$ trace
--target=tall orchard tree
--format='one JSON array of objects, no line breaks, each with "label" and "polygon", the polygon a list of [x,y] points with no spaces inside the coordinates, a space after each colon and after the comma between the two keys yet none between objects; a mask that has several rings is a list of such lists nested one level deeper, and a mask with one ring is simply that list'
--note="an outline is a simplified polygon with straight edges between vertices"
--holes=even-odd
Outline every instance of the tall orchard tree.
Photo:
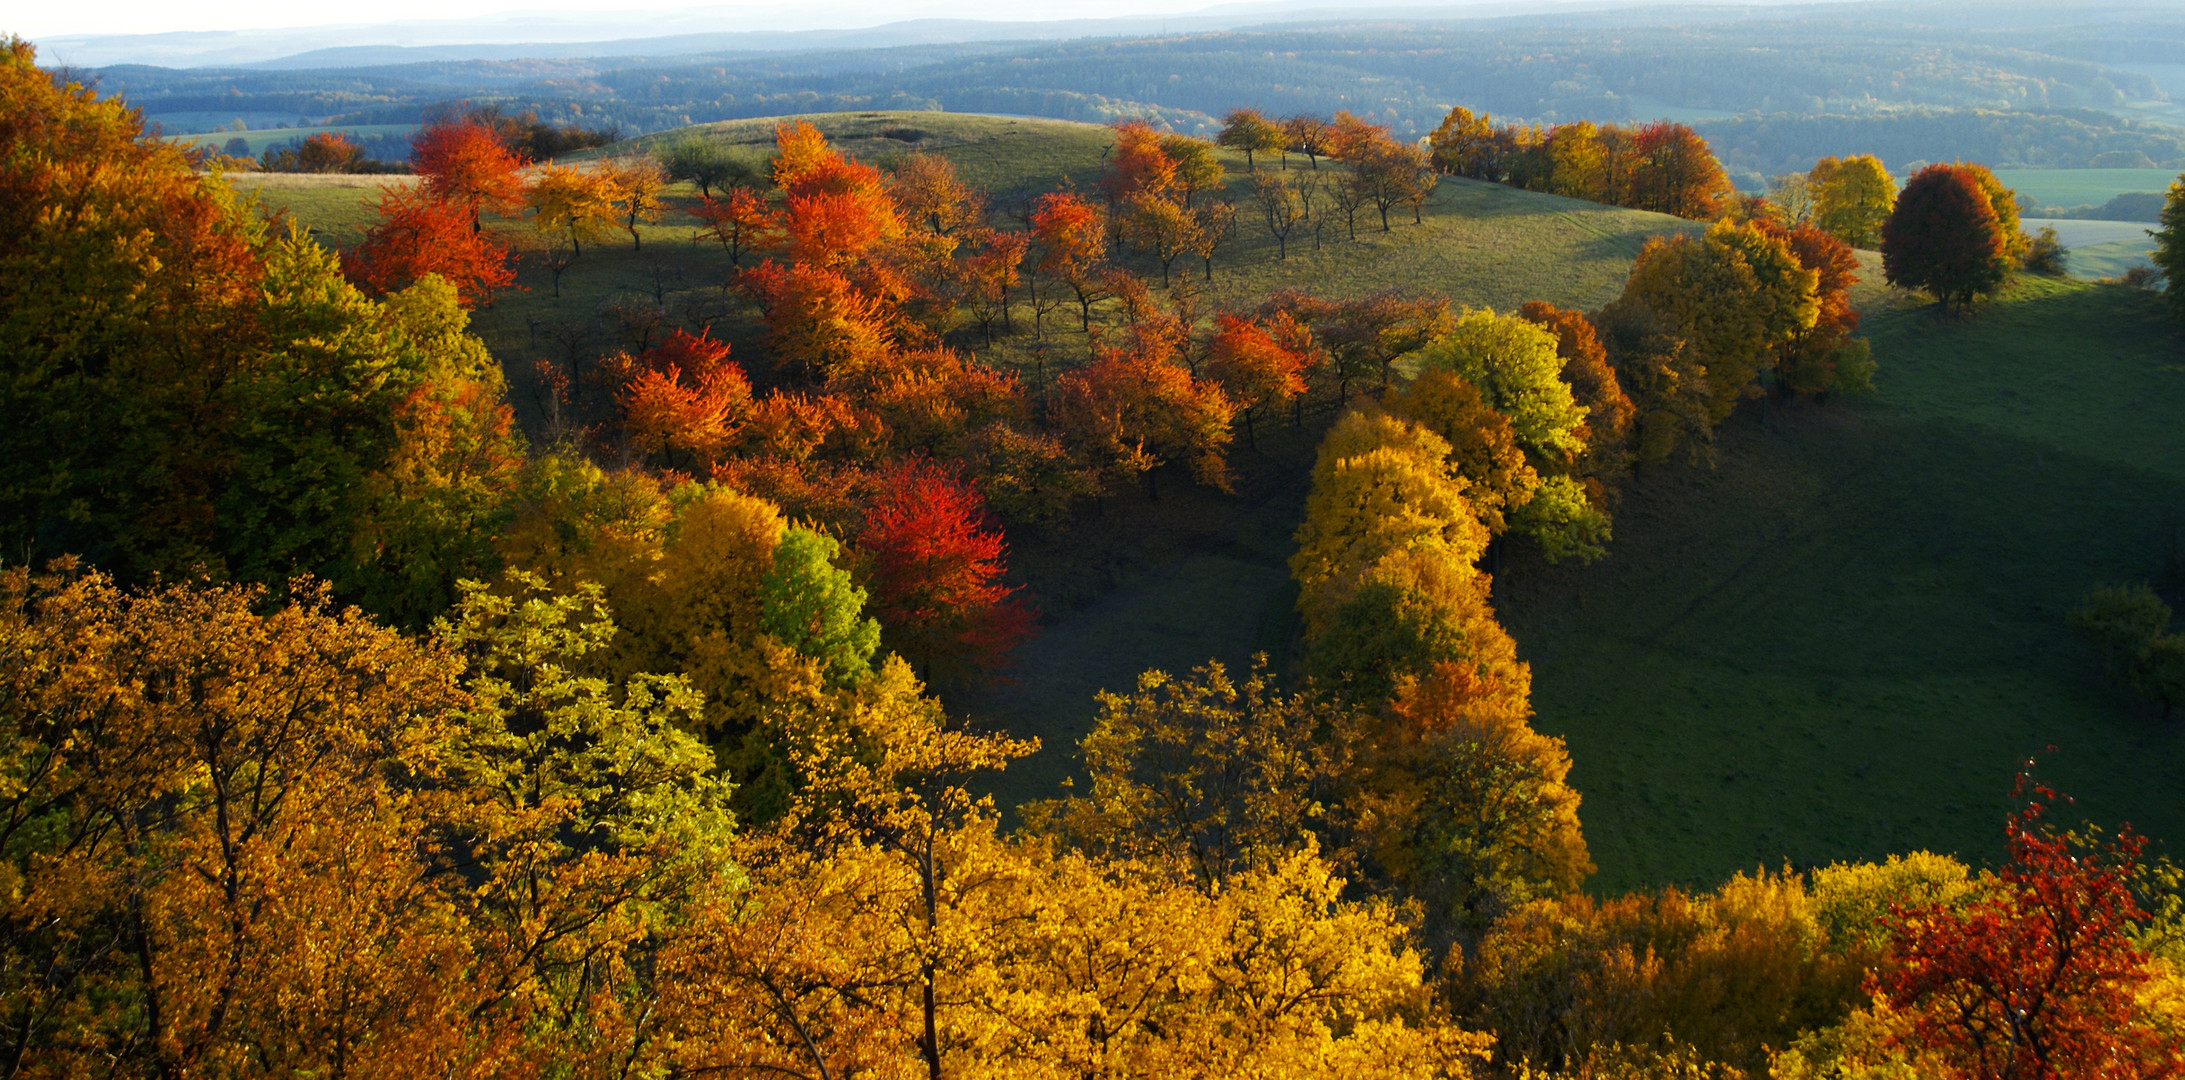
[{"label": "tall orchard tree", "polygon": [[433,273],[455,286],[463,306],[470,309],[490,302],[495,292],[514,285],[515,275],[509,264],[510,251],[490,235],[476,228],[470,211],[459,203],[437,198],[424,191],[392,185],[383,190],[378,206],[379,220],[367,228],[363,241],[341,254],[342,268],[351,281],[372,295],[383,297]]},{"label": "tall orchard tree", "polygon": [[2005,236],[1992,202],[1969,167],[1953,164],[1933,164],[1917,173],[1907,183],[1881,230],[1884,273],[1889,284],[1929,291],[1946,310],[1963,310],[1977,297],[1996,293],[2007,280],[2010,265]]},{"label": "tall orchard tree", "polygon": [[1262,408],[1284,405],[1304,393],[1307,387],[1303,374],[1313,366],[1314,356],[1285,347],[1283,340],[1297,338],[1294,322],[1287,313],[1277,312],[1268,321],[1281,324],[1273,334],[1253,320],[1226,314],[1216,317],[1216,333],[1209,344],[1208,372],[1238,406],[1247,430],[1248,443],[1256,449],[1255,420]]},{"label": "tall orchard tree", "polygon": [[569,166],[549,165],[544,168],[524,196],[534,215],[534,227],[555,243],[565,239],[573,252],[580,254],[584,239],[599,239],[618,223],[617,187],[611,175],[601,170]]},{"label": "tall orchard tree", "polygon": [[525,161],[505,145],[494,129],[468,116],[436,121],[425,126],[412,140],[411,165],[429,195],[465,208],[475,229],[480,228],[481,211],[507,213],[522,205],[525,187],[519,172]]}]

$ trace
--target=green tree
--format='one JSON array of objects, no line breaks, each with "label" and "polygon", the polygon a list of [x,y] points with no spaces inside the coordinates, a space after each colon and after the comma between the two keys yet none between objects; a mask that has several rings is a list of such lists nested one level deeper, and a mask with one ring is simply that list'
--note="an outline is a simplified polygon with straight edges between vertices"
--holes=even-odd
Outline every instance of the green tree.
[{"label": "green tree", "polygon": [[713,190],[753,186],[761,174],[755,163],[735,154],[718,142],[697,135],[676,141],[660,155],[659,160],[670,179],[698,184],[702,197],[710,198]]},{"label": "green tree", "polygon": [[1561,376],[1563,365],[1555,335],[1524,318],[1483,309],[1464,313],[1449,330],[1406,357],[1422,370],[1445,370],[1473,384],[1493,409],[1507,417],[1519,444],[1535,462],[1556,461],[1585,450],[1578,432],[1587,410],[1578,404]]},{"label": "green tree", "polygon": [[867,592],[853,584],[850,572],[835,565],[841,546],[833,538],[798,525],[785,529],[761,588],[760,627],[798,652],[818,662],[830,680],[847,686],[869,674],[872,655],[879,645],[881,627],[877,621],[863,616]]},{"label": "green tree", "polygon": [[[2160,228],[2150,231],[2155,244],[2150,259],[2162,271],[2166,282],[2185,281],[2185,176],[2181,176],[2168,188],[2159,218]],[[2165,298],[2174,319],[2185,321],[2185,287],[2165,288]]]}]

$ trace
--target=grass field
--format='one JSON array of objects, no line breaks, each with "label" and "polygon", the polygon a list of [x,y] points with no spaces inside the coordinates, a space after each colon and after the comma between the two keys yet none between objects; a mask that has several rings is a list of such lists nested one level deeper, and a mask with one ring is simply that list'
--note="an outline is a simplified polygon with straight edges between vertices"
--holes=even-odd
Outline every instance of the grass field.
[{"label": "grass field", "polygon": [[1653,469],[1630,487],[1609,559],[1580,571],[1516,560],[1497,588],[1501,613],[1534,666],[1539,728],[1568,737],[1602,890],[1654,882],[1714,882],[1737,868],[1828,862],[1927,847],[1984,859],[2000,853],[2000,819],[2016,762],[2055,744],[2044,773],[2080,801],[2074,812],[2108,825],[2127,818],[2154,837],[2185,838],[2185,759],[2178,726],[2107,686],[2095,655],[2064,626],[2063,614],[2096,584],[2162,579],[2185,516],[2185,370],[2178,362],[2178,334],[2151,293],[2031,278],[1966,321],[1941,319],[1926,304],[1894,304],[1869,315],[1880,389],[1872,399],[1742,413],[1722,432],[1719,467]]},{"label": "grass field", "polygon": [[255,197],[266,211],[284,211],[311,229],[323,242],[338,247],[348,247],[361,240],[365,229],[377,217],[374,206],[382,190],[389,185],[408,185],[417,181],[410,175],[363,175],[264,173],[234,173],[229,175],[234,189],[247,197]]},{"label": "grass field", "polygon": [[1995,169],[1995,174],[2000,182],[2041,205],[2068,208],[2084,205],[2100,206],[2117,195],[2129,192],[2163,192],[2180,176],[2177,170],[2156,169]]},{"label": "grass field", "polygon": [[324,132],[338,132],[359,137],[391,135],[407,135],[417,130],[417,125],[407,124],[386,125],[354,125],[331,127],[305,127],[258,129],[245,131],[218,131],[174,136],[175,141],[193,145],[203,145],[218,149],[234,138],[242,137],[248,145],[250,155],[263,154],[268,148],[282,145]]},{"label": "grass field", "polygon": [[[2150,294],[2033,278],[1967,320],[1945,320],[1882,289],[1871,252],[1858,293],[1882,368],[1874,398],[1742,412],[1722,431],[1718,468],[1649,468],[1621,502],[1611,556],[1592,568],[1544,567],[1517,550],[1497,587],[1500,610],[1535,668],[1539,728],[1569,738],[1603,891],[1656,882],[1712,882],[1741,867],[1876,856],[1920,846],[1990,856],[2014,762],[2055,743],[2051,773],[2095,820],[2131,819],[2156,836],[2185,836],[2185,766],[2178,731],[2106,686],[2094,655],[2062,626],[2062,613],[2092,585],[2158,576],[2185,512],[2185,373],[2175,361],[2178,341]],[[1012,566],[1048,613],[1040,634],[1018,654],[1013,682],[950,700],[973,715],[1048,743],[996,786],[1004,801],[1053,794],[1092,718],[1094,690],[1126,688],[1148,666],[1180,671],[1213,656],[1238,665],[1256,648],[1280,653],[1294,632],[1285,562],[1322,416],[1262,431],[1259,449],[1237,448],[1234,496],[1167,483],[1158,503],[1125,494],[1052,536],[1013,536]],[[1240,304],[1284,285],[1348,295],[1395,287],[1503,309],[1534,296],[1591,309],[1614,296],[1646,236],[1696,224],[1477,183],[1444,181],[1422,224],[1297,245],[1285,262],[1251,216],[1217,258],[1210,302]],[[642,252],[620,239],[593,246],[565,275],[560,299],[535,261],[522,267],[522,291],[477,314],[476,325],[510,370],[519,407],[537,430],[532,364],[578,360],[636,338],[648,309],[689,324],[710,321],[754,364],[749,315],[725,290],[727,259],[693,243],[688,219],[645,227]],[[868,160],[899,152],[908,127],[976,179],[1092,177],[1106,135],[1088,126],[921,113],[815,118]],[[354,227],[357,201],[332,189],[267,184],[264,197],[335,237]],[[709,127],[708,134],[762,148],[770,122]],[[1080,335],[1052,333],[1057,365],[1084,355]],[[1000,363],[1022,362],[1027,334],[990,352]],[[1232,163],[1232,197],[1243,203],[1240,159]]]},{"label": "grass field", "polygon": [[2023,218],[2021,223],[2026,231],[2034,232],[2044,226],[2053,228],[2070,252],[2069,269],[2073,276],[2087,281],[2118,275],[2133,265],[2151,265],[2148,255],[2153,243],[2147,232],[2152,226],[2145,223],[2058,219]]}]

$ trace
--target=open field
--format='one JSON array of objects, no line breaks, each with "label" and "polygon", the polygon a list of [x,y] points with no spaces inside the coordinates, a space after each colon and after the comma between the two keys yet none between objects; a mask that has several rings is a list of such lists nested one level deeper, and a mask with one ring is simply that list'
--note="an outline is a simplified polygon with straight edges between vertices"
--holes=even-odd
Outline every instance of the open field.
[{"label": "open field", "polygon": [[2091,280],[2114,276],[2135,265],[2151,265],[2148,254],[2154,243],[2147,233],[2153,226],[2144,223],[2062,219],[2023,218],[2022,225],[2027,232],[2034,232],[2045,226],[2055,228],[2059,238],[2070,251],[2069,270],[2074,277]]},{"label": "open field", "polygon": [[[1591,568],[1547,567],[1516,550],[1498,586],[1498,605],[1535,669],[1539,728],[1569,738],[1602,891],[1651,882],[1709,882],[1751,865],[1858,858],[1922,846],[1990,856],[2013,763],[2050,743],[2060,747],[2051,772],[2095,820],[2131,819],[2156,836],[2185,836],[2185,771],[2177,731],[2106,685],[2093,654],[2062,626],[2062,613],[2093,584],[2157,576],[2185,507],[2185,375],[2170,358],[2177,341],[2150,294],[2034,279],[1967,320],[1946,320],[1879,287],[1878,258],[1863,252],[1868,281],[1857,292],[1882,366],[1875,398],[1741,412],[1722,432],[1716,469],[1678,465],[1646,470],[1621,503],[1610,558]],[[953,706],[1048,744],[997,784],[1005,802],[1053,794],[1092,718],[1094,690],[1127,688],[1140,670],[1285,652],[1294,633],[1285,565],[1321,416],[1262,429],[1259,450],[1237,447],[1235,496],[1165,483],[1160,502],[1124,494],[1052,536],[1012,536],[1012,568],[1048,614],[1005,685],[950,697]],[[1231,164],[1230,197],[1241,204],[1239,237],[1217,255],[1206,303],[1240,305],[1286,285],[1349,295],[1396,287],[1504,309],[1534,296],[1592,309],[1614,296],[1646,236],[1699,225],[1479,183],[1445,180],[1419,226],[1362,221],[1355,242],[1338,227],[1281,259],[1247,206],[1241,157]],[[642,338],[647,310],[690,325],[711,321],[764,382],[766,368],[720,252],[694,244],[687,217],[643,227],[641,252],[624,236],[592,245],[564,276],[559,300],[544,269],[527,260],[520,291],[477,314],[476,325],[509,369],[519,408],[539,431],[534,363],[571,364]],[[918,123],[926,143],[990,186],[1018,175],[1089,180],[1098,167],[1099,128],[984,118],[857,114],[819,119],[869,160],[908,144],[877,132]],[[1042,354],[1022,327],[988,352],[1034,381],[1086,355],[1073,318],[1054,318]],[[264,198],[337,238],[356,208],[329,189],[266,185]],[[770,121],[708,128],[762,150]]]},{"label": "open field", "polygon": [[2157,838],[2185,836],[2185,737],[2105,682],[2097,656],[2063,624],[2064,613],[2097,584],[2163,579],[2185,512],[2185,368],[2176,363],[2178,336],[2152,293],[2030,278],[1969,320],[1943,320],[1919,302],[1873,311],[1867,322],[1881,366],[1873,399],[1744,412],[1721,432],[1719,468],[1667,467],[1640,477],[1621,506],[1610,558],[1588,569],[1549,568],[1518,558],[1498,586],[1499,610],[1534,667],[1539,728],[1568,737],[1602,891],[1661,881],[1712,882],[1739,868],[1863,858],[1923,847],[1988,859],[2000,854],[2000,821],[2015,763],[2055,744],[2045,775],[2080,800],[2075,812],[2109,825],[2126,818]]},{"label": "open field", "polygon": [[2129,192],[2162,192],[2179,177],[2178,170],[2162,169],[2005,169],[1994,169],[1998,181],[2042,205],[2067,208],[2084,205],[2100,205],[2117,195]]},{"label": "open field", "polygon": [[416,182],[417,177],[406,175],[368,175],[261,173],[231,173],[231,185],[244,197],[255,197],[267,211],[284,211],[313,231],[324,242],[336,247],[348,247],[362,240],[364,231],[377,217],[374,206],[381,192],[390,185],[405,186]]},{"label": "open field", "polygon": [[357,137],[367,137],[410,134],[418,129],[415,124],[387,124],[383,125],[353,125],[326,127],[304,127],[257,129],[244,131],[218,131],[177,135],[174,141],[220,149],[232,138],[244,138],[251,155],[262,154],[269,148],[300,140],[323,132],[337,132]]}]

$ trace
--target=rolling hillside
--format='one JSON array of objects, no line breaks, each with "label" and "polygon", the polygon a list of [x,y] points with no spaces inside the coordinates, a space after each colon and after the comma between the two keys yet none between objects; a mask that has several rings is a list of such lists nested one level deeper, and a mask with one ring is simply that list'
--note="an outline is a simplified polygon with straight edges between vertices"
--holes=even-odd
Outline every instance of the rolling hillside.
[{"label": "rolling hillside", "polygon": [[[1872,399],[1745,409],[1721,431],[1717,465],[1648,468],[1627,487],[1609,557],[1591,568],[1551,567],[1516,549],[1497,584],[1498,607],[1535,669],[1536,727],[1568,738],[1602,892],[1650,882],[1715,882],[1736,869],[1861,858],[1921,847],[1991,858],[2012,767],[2052,743],[2050,774],[2097,821],[2129,820],[2158,837],[2185,835],[2185,768],[2178,730],[2106,685],[2096,656],[2063,626],[2063,612],[2094,584],[2163,577],[2185,515],[2185,371],[2175,364],[2177,337],[2149,293],[2031,279],[1963,321],[1869,283],[1859,290],[1881,370]],[[1293,633],[1285,567],[1321,415],[1237,449],[1236,496],[1167,485],[1159,503],[1133,495],[1088,508],[1057,536],[1012,536],[1012,565],[1048,616],[1005,684],[956,699],[955,706],[1048,744],[1004,779],[1006,800],[1051,794],[1092,716],[1094,690],[1125,688],[1138,671],[1284,652]],[[1207,301],[1238,306],[1282,286],[1353,295],[1391,287],[1505,309],[1532,297],[1593,309],[1614,296],[1645,237],[1696,224],[1465,181],[1444,181],[1419,226],[1361,221],[1356,241],[1336,230],[1281,261],[1250,210],[1241,157],[1230,163],[1229,196],[1240,204],[1239,237],[1217,255]],[[748,315],[725,289],[728,259],[694,243],[688,219],[645,227],[642,252],[622,237],[592,248],[564,275],[558,300],[547,272],[527,260],[521,292],[478,314],[477,325],[509,370],[529,426],[542,434],[534,365],[576,364],[634,333],[633,308],[714,324],[764,378]],[[922,113],[812,117],[862,158],[879,162],[916,147],[945,155],[997,195],[998,220],[1025,194],[1098,173],[1105,129],[1059,122]],[[993,349],[1035,384],[1086,355],[1082,336],[1069,328],[1037,359],[1018,335]],[[339,197],[306,199],[269,184],[261,197],[311,223],[349,225]],[[772,121],[734,121],[694,133],[759,150]]]}]

